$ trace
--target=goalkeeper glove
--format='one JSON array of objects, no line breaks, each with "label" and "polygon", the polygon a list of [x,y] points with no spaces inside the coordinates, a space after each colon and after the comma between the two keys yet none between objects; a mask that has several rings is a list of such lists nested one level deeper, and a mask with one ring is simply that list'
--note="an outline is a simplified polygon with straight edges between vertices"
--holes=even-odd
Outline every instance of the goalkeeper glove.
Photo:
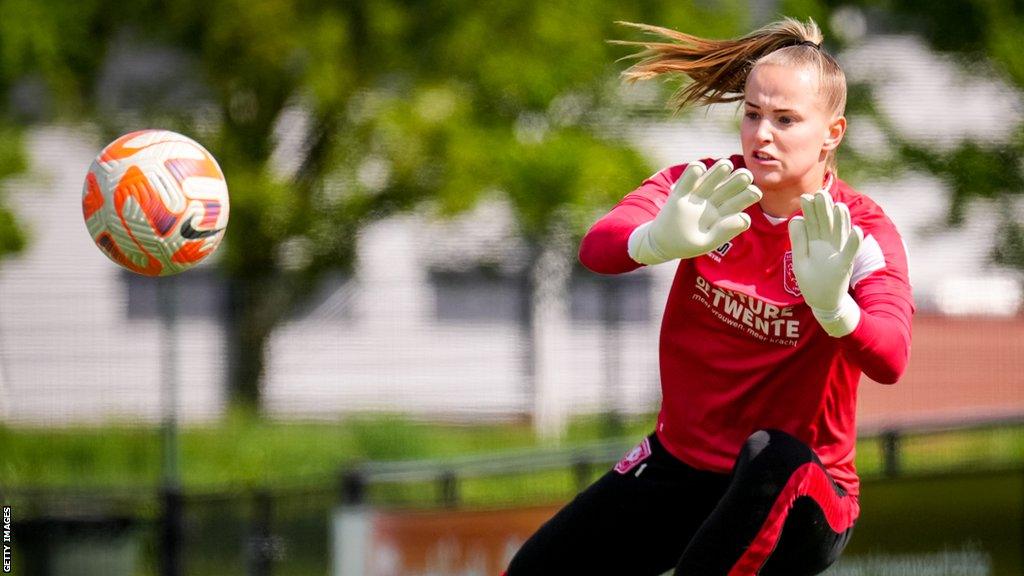
[{"label": "goalkeeper glove", "polygon": [[746,169],[733,170],[733,164],[724,158],[708,169],[701,163],[690,163],[671,189],[667,202],[653,220],[637,227],[629,236],[628,249],[630,257],[637,262],[652,265],[675,259],[686,259],[708,253],[749,228],[751,224],[750,217],[742,211],[760,200],[762,193],[753,183],[753,175]]},{"label": "goalkeeper glove", "polygon": [[835,203],[826,191],[819,191],[813,195],[803,195],[800,200],[804,216],[796,216],[790,220],[789,227],[793,259],[793,268],[801,293],[818,321],[829,335],[838,338],[852,333],[859,323],[861,312],[860,307],[849,294],[849,285],[853,270],[854,259],[864,236],[859,227],[852,226],[849,208],[843,203]]}]

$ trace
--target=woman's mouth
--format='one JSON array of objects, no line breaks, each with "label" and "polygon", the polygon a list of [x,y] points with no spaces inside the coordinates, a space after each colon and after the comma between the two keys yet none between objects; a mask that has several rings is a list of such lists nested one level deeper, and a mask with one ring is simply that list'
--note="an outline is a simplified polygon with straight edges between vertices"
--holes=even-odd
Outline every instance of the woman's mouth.
[{"label": "woman's mouth", "polygon": [[760,151],[753,152],[753,158],[764,161],[772,161],[777,160],[772,156],[764,152]]}]

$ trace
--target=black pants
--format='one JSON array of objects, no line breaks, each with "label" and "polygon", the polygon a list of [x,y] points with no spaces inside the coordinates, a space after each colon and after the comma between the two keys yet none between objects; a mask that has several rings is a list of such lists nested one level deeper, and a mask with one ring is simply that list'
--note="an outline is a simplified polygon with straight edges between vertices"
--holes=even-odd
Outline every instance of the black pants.
[{"label": "black pants", "polygon": [[507,570],[508,576],[583,574],[656,576],[673,569],[682,576],[795,576],[819,574],[837,559],[850,538],[859,505],[834,482],[811,449],[795,438],[780,431],[758,431],[748,438],[730,475],[696,470],[667,453],[653,433],[612,470],[580,494],[539,529],[519,550]]}]

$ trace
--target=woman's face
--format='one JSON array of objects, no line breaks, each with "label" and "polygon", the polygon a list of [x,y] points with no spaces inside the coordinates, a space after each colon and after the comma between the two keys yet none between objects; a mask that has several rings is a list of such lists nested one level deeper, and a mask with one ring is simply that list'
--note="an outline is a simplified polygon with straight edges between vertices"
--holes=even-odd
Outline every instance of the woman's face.
[{"label": "woman's face", "polygon": [[785,192],[797,195],[819,189],[824,177],[827,153],[838,145],[845,130],[845,118],[833,118],[818,90],[818,82],[813,72],[807,69],[762,63],[752,70],[746,82],[741,129],[741,138],[745,164],[754,176],[754,183],[765,192]]}]

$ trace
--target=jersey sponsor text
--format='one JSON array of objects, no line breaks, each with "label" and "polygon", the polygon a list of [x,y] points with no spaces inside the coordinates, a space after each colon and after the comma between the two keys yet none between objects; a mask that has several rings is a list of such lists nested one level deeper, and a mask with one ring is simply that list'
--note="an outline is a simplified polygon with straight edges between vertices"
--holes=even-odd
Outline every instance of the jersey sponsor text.
[{"label": "jersey sponsor text", "polygon": [[748,295],[714,286],[706,279],[698,275],[695,282],[696,290],[692,297],[705,304],[719,320],[760,340],[775,344],[795,346],[800,336],[800,321],[794,318],[792,306],[780,307]]}]

